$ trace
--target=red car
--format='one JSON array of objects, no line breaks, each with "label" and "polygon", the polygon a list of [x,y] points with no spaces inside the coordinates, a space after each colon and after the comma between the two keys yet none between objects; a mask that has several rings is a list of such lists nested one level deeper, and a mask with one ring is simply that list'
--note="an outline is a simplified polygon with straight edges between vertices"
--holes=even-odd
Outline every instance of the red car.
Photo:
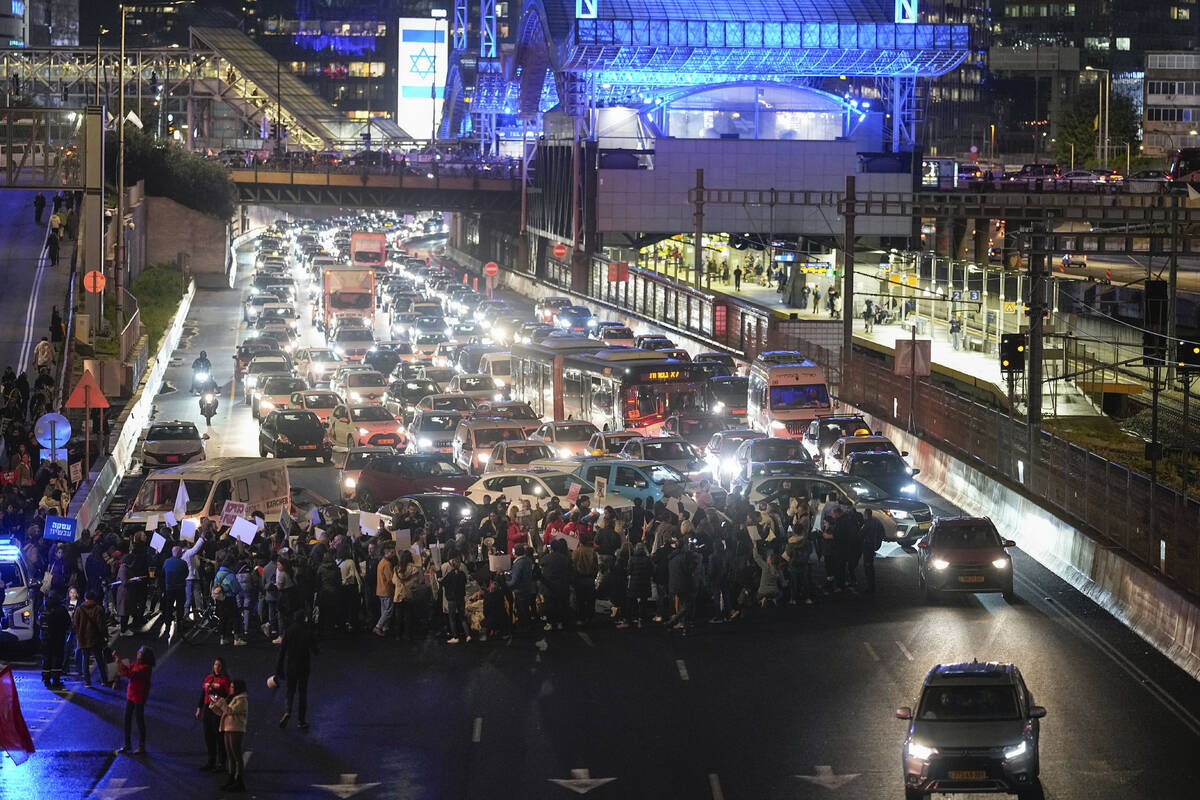
[{"label": "red car", "polygon": [[356,487],[358,504],[362,509],[374,509],[403,495],[432,492],[451,493],[461,493],[477,479],[454,464],[449,455],[437,453],[423,454],[385,455],[372,457],[364,466],[358,478]]}]

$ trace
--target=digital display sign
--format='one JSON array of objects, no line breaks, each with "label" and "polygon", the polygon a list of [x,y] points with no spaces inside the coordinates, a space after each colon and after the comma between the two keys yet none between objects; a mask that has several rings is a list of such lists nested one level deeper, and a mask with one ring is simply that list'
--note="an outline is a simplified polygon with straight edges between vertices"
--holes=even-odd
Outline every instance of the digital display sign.
[{"label": "digital display sign", "polygon": [[667,381],[678,380],[682,377],[682,373],[677,370],[673,370],[665,371],[654,371],[643,374],[640,380],[647,381]]}]

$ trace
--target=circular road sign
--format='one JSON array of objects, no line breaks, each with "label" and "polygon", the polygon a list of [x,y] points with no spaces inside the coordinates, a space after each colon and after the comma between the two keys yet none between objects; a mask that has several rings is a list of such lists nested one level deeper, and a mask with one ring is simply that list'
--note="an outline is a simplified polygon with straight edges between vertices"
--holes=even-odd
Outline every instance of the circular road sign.
[{"label": "circular road sign", "polygon": [[554,258],[562,259],[566,257],[568,253],[568,248],[566,245],[559,243],[554,246],[553,251]]},{"label": "circular road sign", "polygon": [[70,422],[62,414],[54,413],[47,413],[38,418],[35,423],[34,433],[36,439],[41,446],[53,450],[57,450],[65,446],[70,439],[72,430]]},{"label": "circular road sign", "polygon": [[83,281],[84,287],[88,292],[95,293],[102,292],[106,284],[106,278],[102,272],[98,270],[91,270],[85,274]]},{"label": "circular road sign", "polygon": [[493,277],[498,275],[499,270],[498,263],[494,262],[488,262],[485,264],[484,271],[487,276]]}]

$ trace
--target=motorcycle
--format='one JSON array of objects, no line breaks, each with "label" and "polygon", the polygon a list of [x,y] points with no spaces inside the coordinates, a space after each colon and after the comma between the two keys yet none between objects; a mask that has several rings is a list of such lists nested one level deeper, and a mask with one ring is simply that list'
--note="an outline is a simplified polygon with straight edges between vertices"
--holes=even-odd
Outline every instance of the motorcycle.
[{"label": "motorcycle", "polygon": [[200,412],[205,419],[207,425],[211,427],[211,421],[217,410],[219,402],[215,392],[210,391],[202,395],[199,402],[200,408]]}]

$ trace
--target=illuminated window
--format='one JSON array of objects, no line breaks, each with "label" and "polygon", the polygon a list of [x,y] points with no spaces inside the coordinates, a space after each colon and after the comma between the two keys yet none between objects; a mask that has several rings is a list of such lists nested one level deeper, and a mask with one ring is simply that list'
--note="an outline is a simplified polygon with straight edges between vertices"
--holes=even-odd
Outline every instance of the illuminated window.
[{"label": "illuminated window", "polygon": [[1129,51],[1131,41],[1129,37],[1117,37],[1115,40],[1115,46],[1118,51]]},{"label": "illuminated window", "polygon": [[1173,6],[1170,10],[1170,15],[1173,20],[1184,21],[1190,20],[1190,9]]}]

